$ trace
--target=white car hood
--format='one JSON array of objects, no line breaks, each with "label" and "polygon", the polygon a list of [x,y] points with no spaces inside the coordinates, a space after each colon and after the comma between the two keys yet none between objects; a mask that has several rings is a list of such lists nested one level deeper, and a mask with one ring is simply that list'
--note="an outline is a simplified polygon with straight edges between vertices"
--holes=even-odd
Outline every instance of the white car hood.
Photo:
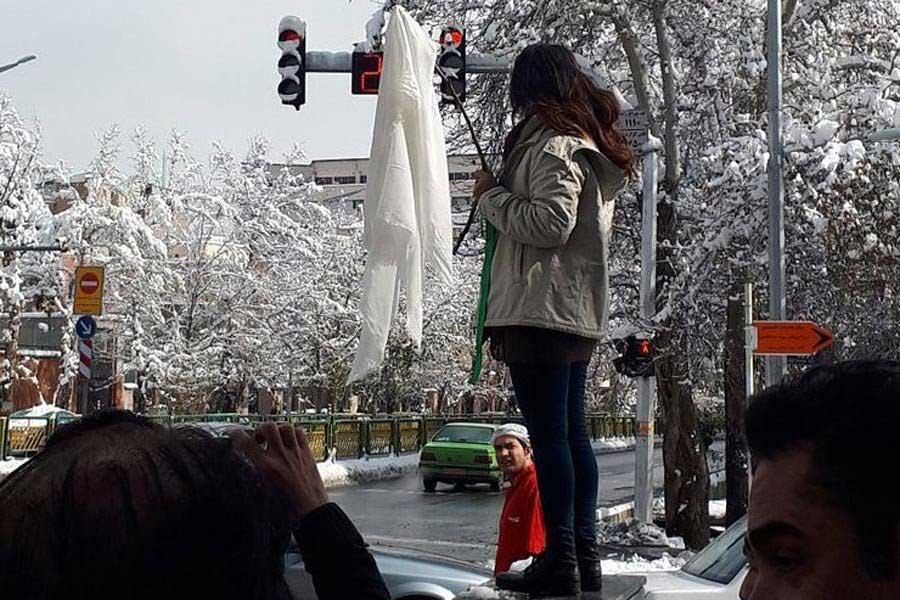
[{"label": "white car hood", "polygon": [[731,590],[731,586],[713,582],[690,575],[680,570],[678,571],[656,571],[639,574],[646,577],[643,600],[667,600],[671,599],[688,600],[699,598],[706,600],[737,600],[737,593]]}]

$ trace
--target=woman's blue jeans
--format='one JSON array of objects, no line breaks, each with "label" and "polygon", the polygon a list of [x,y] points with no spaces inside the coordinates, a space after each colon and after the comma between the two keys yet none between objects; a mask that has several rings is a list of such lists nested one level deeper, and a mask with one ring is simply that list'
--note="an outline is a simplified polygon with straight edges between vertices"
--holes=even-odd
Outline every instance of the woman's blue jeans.
[{"label": "woman's blue jeans", "polygon": [[567,365],[546,366],[515,362],[509,366],[517,402],[524,416],[532,443],[549,549],[573,549],[576,540],[580,543],[593,543],[596,535],[596,510],[598,491],[598,467],[586,426],[584,412],[584,397],[588,363],[580,362]]}]

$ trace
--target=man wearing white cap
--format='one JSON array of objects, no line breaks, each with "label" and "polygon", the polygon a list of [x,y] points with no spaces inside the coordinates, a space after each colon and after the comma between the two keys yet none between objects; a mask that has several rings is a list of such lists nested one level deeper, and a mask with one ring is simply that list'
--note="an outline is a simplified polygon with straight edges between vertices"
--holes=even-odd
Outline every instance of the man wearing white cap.
[{"label": "man wearing white cap", "polygon": [[499,527],[498,549],[495,564],[495,574],[509,571],[512,563],[539,554],[544,551],[546,543],[542,512],[535,468],[532,458],[531,445],[527,428],[519,424],[509,423],[498,428],[492,436],[492,441],[500,467],[505,477],[511,484],[507,491]]}]

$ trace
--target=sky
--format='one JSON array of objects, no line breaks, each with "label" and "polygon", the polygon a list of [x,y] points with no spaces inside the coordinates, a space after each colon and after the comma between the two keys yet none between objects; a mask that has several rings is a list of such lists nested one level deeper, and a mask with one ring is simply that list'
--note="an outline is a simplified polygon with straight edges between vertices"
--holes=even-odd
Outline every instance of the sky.
[{"label": "sky", "polygon": [[121,129],[124,169],[131,150],[129,139],[136,126],[145,125],[161,149],[173,128],[185,132],[193,155],[200,160],[208,157],[214,140],[242,157],[249,139],[260,134],[271,142],[270,160],[281,161],[294,143],[298,143],[310,159],[368,156],[374,117],[376,97],[350,96],[350,74],[307,74],[307,103],[299,112],[281,103],[276,91],[280,77],[275,66],[281,53],[276,44],[278,23],[283,15],[293,14],[308,21],[308,50],[351,51],[353,42],[365,39],[364,25],[380,4],[369,0],[159,0],[80,0],[73,2],[42,0],[0,0],[0,65],[33,53],[38,59],[0,74],[0,92],[10,96],[23,119],[40,122],[46,162],[64,161],[74,173],[86,169],[97,150],[97,133],[117,123]]}]

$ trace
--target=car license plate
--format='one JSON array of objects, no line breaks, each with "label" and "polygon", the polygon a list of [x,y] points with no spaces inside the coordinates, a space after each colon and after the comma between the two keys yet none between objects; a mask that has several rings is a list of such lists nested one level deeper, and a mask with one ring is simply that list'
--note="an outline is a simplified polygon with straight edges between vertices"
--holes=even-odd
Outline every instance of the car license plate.
[{"label": "car license plate", "polygon": [[464,476],[466,475],[466,471],[462,469],[446,469],[444,473],[448,476]]}]

